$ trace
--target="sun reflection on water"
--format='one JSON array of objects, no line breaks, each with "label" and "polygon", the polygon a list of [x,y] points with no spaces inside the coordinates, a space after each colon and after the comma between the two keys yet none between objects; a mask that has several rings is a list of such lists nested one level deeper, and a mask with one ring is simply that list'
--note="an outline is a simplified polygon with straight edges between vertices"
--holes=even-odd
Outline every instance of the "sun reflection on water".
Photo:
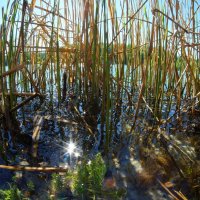
[{"label": "sun reflection on water", "polygon": [[73,166],[77,164],[78,160],[78,159],[81,155],[81,150],[78,146],[78,144],[77,144],[71,140],[69,142],[64,144],[64,159],[67,164],[68,162],[68,165],[72,167]]},{"label": "sun reflection on water", "polygon": [[69,153],[71,156],[74,152],[75,154],[76,147],[75,142],[74,144],[71,140],[66,148],[68,154]]}]

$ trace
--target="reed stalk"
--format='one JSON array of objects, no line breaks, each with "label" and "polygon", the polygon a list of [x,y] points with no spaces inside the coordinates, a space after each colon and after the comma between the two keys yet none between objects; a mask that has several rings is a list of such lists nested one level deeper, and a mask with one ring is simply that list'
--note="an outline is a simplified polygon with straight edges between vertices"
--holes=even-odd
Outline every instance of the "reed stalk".
[{"label": "reed stalk", "polygon": [[[8,4],[7,8],[2,10],[2,20],[0,38],[0,68],[2,103],[4,108],[5,93],[10,93],[12,107],[16,107],[16,93],[27,92],[45,93],[49,94],[51,105],[56,100],[61,104],[61,77],[64,71],[67,79],[66,88],[71,89],[79,98],[77,102],[86,105],[90,102],[97,101],[102,110],[99,114],[103,135],[102,140],[107,152],[115,134],[113,131],[121,116],[126,111],[125,107],[129,107],[131,118],[128,123],[132,124],[132,130],[136,128],[138,115],[143,113],[142,109],[147,109],[144,105],[149,104],[156,119],[160,122],[171,115],[174,104],[181,115],[181,107],[185,100],[191,99],[200,92],[199,73],[199,19],[198,9],[196,5],[196,1],[192,0],[183,8],[184,1],[176,1],[174,5],[171,1],[152,1],[151,3],[147,0],[136,2],[129,0],[124,1],[108,0],[90,0],[72,1],[68,0],[60,1],[38,1],[32,0],[29,6],[25,0],[21,5],[18,0],[13,4]],[[168,113],[162,116],[163,107]],[[23,69],[16,69],[23,64]],[[192,109],[195,110],[195,102]],[[147,103],[143,104],[145,99]]]}]

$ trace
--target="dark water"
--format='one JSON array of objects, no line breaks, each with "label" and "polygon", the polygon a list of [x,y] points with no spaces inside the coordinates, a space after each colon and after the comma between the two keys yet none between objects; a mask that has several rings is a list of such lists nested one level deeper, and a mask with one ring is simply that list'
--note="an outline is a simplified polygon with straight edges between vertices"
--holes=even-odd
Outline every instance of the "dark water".
[{"label": "dark water", "polygon": [[[17,118],[20,123],[21,134],[31,137],[35,126],[33,121],[37,117],[42,117],[43,121],[40,133],[40,138],[38,144],[37,158],[32,158],[31,153],[31,145],[26,141],[18,140],[14,147],[13,146],[12,142],[8,141],[9,145],[7,150],[9,153],[9,165],[18,164],[23,164],[33,166],[64,166],[75,167],[80,158],[87,155],[91,157],[100,150],[100,145],[101,135],[105,133],[105,127],[102,127],[100,123],[100,112],[98,111],[94,120],[89,111],[90,105],[85,104],[77,97],[74,99],[70,98],[74,95],[72,88],[68,88],[68,93],[65,101],[59,105],[57,99],[57,95],[54,91],[53,100],[53,104],[50,104],[50,95],[47,96],[45,101],[41,104],[40,100],[38,97],[17,111]],[[171,118],[169,122],[159,127],[166,129],[168,134],[176,134],[184,132],[198,133],[198,125],[200,121],[199,115],[195,116],[191,116],[186,112],[182,112],[180,117],[176,111],[175,98],[170,110],[167,110],[167,103],[162,105],[160,116],[163,119]],[[127,98],[123,98],[121,107],[117,111],[113,112],[112,118],[113,122],[113,136],[112,138],[113,144],[124,142],[122,138],[126,139],[126,135],[131,128],[135,113],[136,104],[138,99],[138,92],[136,92],[134,98],[133,105],[129,106]],[[147,108],[145,103],[142,103],[138,116],[135,131],[141,135],[147,134],[152,127],[157,125],[151,112]],[[0,188],[4,189],[8,186],[7,182],[12,182],[12,178],[15,173],[7,170],[0,169]],[[96,142],[93,137],[89,135],[84,123],[80,120],[80,116],[77,115],[70,106],[71,100],[77,107],[80,114],[92,128],[97,137],[96,138]],[[130,163],[130,152],[126,149],[122,148],[119,153],[121,166],[122,169]],[[69,157],[70,156],[66,149],[70,141],[73,141],[76,145],[78,156]],[[193,156],[194,151],[187,141],[179,140],[175,138],[185,150]],[[25,175],[25,182],[32,178],[38,186],[41,181],[40,174],[32,175],[29,173]],[[46,183],[49,179],[48,176],[43,179],[44,189],[49,190]],[[94,106],[91,110],[98,110],[98,106]],[[0,164],[5,164],[5,163],[0,157]],[[152,100],[147,100],[148,104],[154,101],[153,97]],[[50,82],[47,88],[51,87]],[[181,121],[176,118],[181,117]],[[133,136],[131,141],[135,141]],[[116,148],[111,145],[111,149]],[[18,185],[23,185],[21,181]],[[18,102],[22,101],[19,97]],[[123,172],[120,168],[119,173]],[[54,84],[53,86],[54,90],[56,87]],[[184,101],[181,105],[185,105]],[[86,116],[88,112],[90,116]],[[93,120],[95,122],[90,124]]]}]

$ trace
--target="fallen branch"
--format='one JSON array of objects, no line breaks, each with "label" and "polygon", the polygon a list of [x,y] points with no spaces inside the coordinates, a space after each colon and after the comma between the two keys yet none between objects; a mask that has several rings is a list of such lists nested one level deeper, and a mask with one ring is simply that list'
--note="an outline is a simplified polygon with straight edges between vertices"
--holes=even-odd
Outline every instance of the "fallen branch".
[{"label": "fallen branch", "polygon": [[68,169],[64,167],[37,167],[23,166],[19,166],[21,165],[14,166],[0,165],[0,169],[5,169],[15,171],[23,171],[38,172],[52,172],[50,173],[57,172],[66,172]]}]

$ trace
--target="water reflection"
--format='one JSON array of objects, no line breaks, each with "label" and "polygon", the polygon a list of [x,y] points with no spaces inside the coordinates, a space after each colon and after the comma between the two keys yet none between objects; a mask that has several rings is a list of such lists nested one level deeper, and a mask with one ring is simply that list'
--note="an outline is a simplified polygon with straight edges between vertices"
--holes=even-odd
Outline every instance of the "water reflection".
[{"label": "water reflection", "polygon": [[64,161],[66,164],[67,165],[70,167],[74,167],[77,163],[79,159],[80,155],[81,157],[81,152],[82,152],[78,145],[79,144],[77,144],[71,140],[69,142],[64,144],[64,152],[65,150],[64,157]]}]

